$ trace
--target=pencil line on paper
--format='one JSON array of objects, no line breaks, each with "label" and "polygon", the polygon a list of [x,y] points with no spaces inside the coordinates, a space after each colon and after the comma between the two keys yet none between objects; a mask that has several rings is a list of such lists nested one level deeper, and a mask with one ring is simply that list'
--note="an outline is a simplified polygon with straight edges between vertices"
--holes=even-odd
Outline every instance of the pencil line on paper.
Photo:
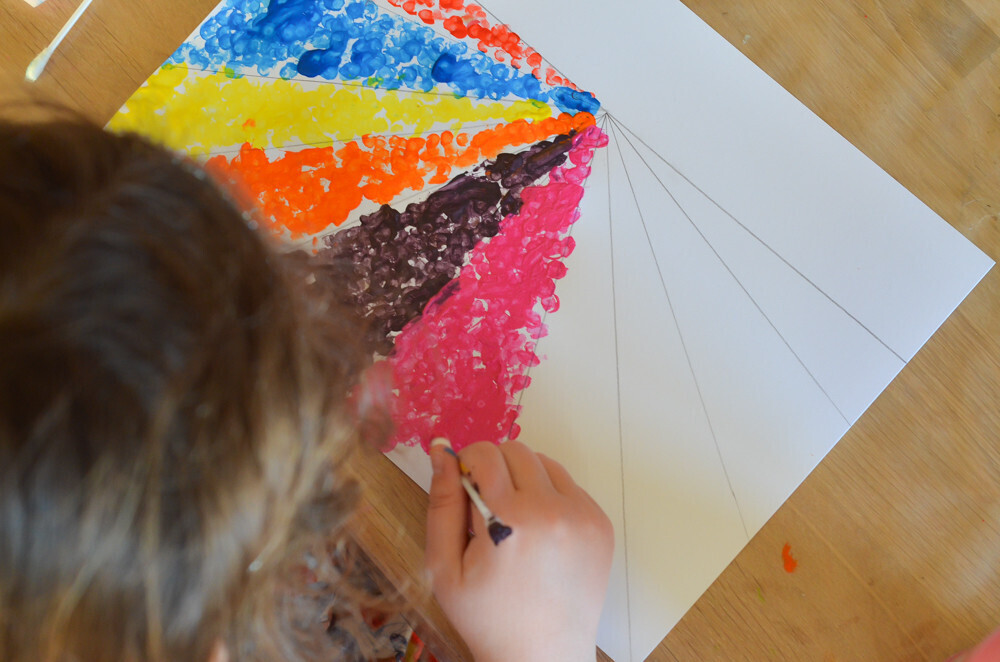
[{"label": "pencil line on paper", "polygon": [[[282,245],[291,248],[312,248],[313,239],[321,240],[346,229],[361,226],[360,218],[352,215],[339,225],[330,225],[317,232],[305,234],[301,239],[292,240],[287,237],[282,238]],[[422,199],[446,186],[449,182],[439,184],[428,185],[418,190],[408,189],[405,195],[401,194],[391,200],[391,205],[396,206],[408,205],[411,201]],[[354,215],[361,207],[361,203],[349,211]],[[470,172],[473,168],[460,170],[459,175]],[[489,209],[495,209],[497,205]]]},{"label": "pencil line on paper", "polygon": [[884,340],[861,321],[828,293],[820,287],[787,259],[779,253],[765,241],[692,181],[682,172],[660,154],[626,125],[622,124],[621,128],[633,137],[661,161],[708,200],[746,232],[797,274],[802,279],[820,293],[897,358],[904,365],[907,361]]},{"label": "pencil line on paper", "polygon": [[[428,26],[438,35],[456,44],[469,48],[469,42],[455,36],[446,30],[438,30],[435,23]],[[395,7],[387,3],[375,2],[379,9],[412,23],[415,16],[397,11]],[[542,58],[541,62],[568,83],[575,84],[547,59]],[[484,13],[494,21],[494,28],[498,25],[509,28],[509,24],[503,21],[489,10],[484,7],[480,6]],[[540,52],[518,35],[516,36],[522,43],[541,57]],[[543,84],[551,88],[558,87],[544,81],[531,70],[530,75]],[[508,65],[512,69],[519,72],[523,71],[509,63],[502,63]],[[488,56],[496,62],[501,62],[492,56]]]},{"label": "pencil line on paper", "polygon": [[[543,339],[539,339],[535,344],[532,353],[536,360],[536,363],[540,364],[538,353],[538,349]],[[522,401],[525,390],[523,388],[518,394],[516,403],[517,411],[520,411]],[[543,310],[541,321],[542,328],[544,328],[549,314],[549,310]],[[510,435],[516,423],[516,419],[512,421],[507,433],[507,439],[510,440]],[[593,171],[586,176],[581,183],[581,187],[585,188]],[[532,366],[530,362],[525,371],[525,377],[530,378]],[[575,226],[575,222],[569,226],[568,236],[572,237]],[[598,126],[604,132],[605,126]]]},{"label": "pencil line on paper", "polygon": [[[371,3],[377,6],[379,10],[403,20],[408,23],[416,23],[416,20],[420,20],[419,16],[398,11],[396,7],[386,2],[379,2],[376,0],[371,0]],[[439,30],[437,23],[425,23],[426,28],[431,30],[438,36],[454,44],[468,48],[470,45],[463,40],[456,37],[445,29]]]},{"label": "pencil line on paper", "polygon": [[[282,245],[289,248],[312,249],[314,238],[320,240],[346,229],[361,226],[361,219],[356,216],[351,216],[339,225],[330,225],[320,231],[305,235],[299,239],[293,240],[287,237],[282,237]],[[420,199],[443,188],[447,183],[427,186],[419,190],[410,190],[405,194],[392,198],[391,206],[404,206],[415,200]],[[361,205],[350,210],[351,214],[357,212]],[[468,169],[461,172],[469,172]]]},{"label": "pencil line on paper", "polygon": [[[394,132],[364,133],[364,137],[416,137],[430,135],[448,131],[453,133],[466,131],[468,129],[486,129],[498,127],[508,123],[500,121],[492,123],[485,123],[463,124],[459,130],[446,127],[419,132],[408,132],[404,131]],[[344,140],[328,140],[309,142],[288,143],[278,146],[273,145],[261,146],[251,145],[256,148],[267,150],[272,149],[286,151],[290,148],[330,146],[340,144],[348,144],[356,141],[362,136],[358,136],[352,139]],[[242,149],[242,145],[238,147],[230,147],[209,150],[204,152],[197,152],[201,155],[221,155],[239,153]],[[524,151],[528,150],[531,145],[524,147]]]},{"label": "pencil line on paper", "polygon": [[[646,167],[688,222],[732,278],[803,369],[848,426],[851,422],[809,367],[769,316],[722,256],[693,219],[627,136],[623,136],[625,141]],[[621,126],[618,121],[612,118],[616,126]]]},{"label": "pencil line on paper", "polygon": [[[572,79],[564,74],[561,69],[557,67],[550,61],[543,57],[542,62],[548,65],[551,69],[568,83],[572,83],[572,87],[577,85]],[[498,24],[509,27],[509,23],[505,22],[490,10],[480,5],[480,8]],[[541,57],[541,52],[517,33],[518,39],[535,53]],[[590,94],[580,88],[579,91],[583,94]],[[536,77],[541,82],[545,82],[540,79]]]},{"label": "pencil line on paper", "polygon": [[[742,510],[731,480],[700,384],[676,311],[673,305],[663,272],[654,248],[642,210],[619,144],[616,139],[616,146],[625,176],[630,188],[634,202],[661,284],[689,369],[700,402],[701,408],[713,440],[720,464],[747,539],[749,540],[750,536]],[[618,124],[612,117],[612,131],[617,135],[616,128]]]},{"label": "pencil line on paper", "polygon": [[[425,96],[436,96],[473,99],[511,105],[526,102],[524,98],[513,97],[509,98],[495,98],[474,95],[445,90],[418,90],[367,85],[361,82],[357,83],[340,80],[329,80],[305,77],[285,78],[279,75],[269,75],[237,70],[233,76],[231,71],[193,66],[187,63],[172,65],[192,71],[213,74],[221,74],[229,77],[245,77],[269,80],[285,81],[292,83],[319,85],[330,85],[338,87],[367,89],[376,92],[390,92],[402,94]],[[547,102],[535,100],[546,105],[554,105]]]},{"label": "pencil line on paper", "polygon": [[613,127],[609,124],[611,131],[606,155],[607,173],[609,249],[611,272],[611,284],[616,376],[616,392],[620,471],[623,528],[622,532],[626,594],[626,617],[628,629],[629,657],[631,661],[632,646],[631,587],[629,579],[628,530],[628,521],[626,515],[626,502],[624,449],[622,428],[621,377],[617,307],[617,292],[615,278],[614,239],[614,227],[612,206],[611,165],[610,149],[611,135],[615,134]]}]

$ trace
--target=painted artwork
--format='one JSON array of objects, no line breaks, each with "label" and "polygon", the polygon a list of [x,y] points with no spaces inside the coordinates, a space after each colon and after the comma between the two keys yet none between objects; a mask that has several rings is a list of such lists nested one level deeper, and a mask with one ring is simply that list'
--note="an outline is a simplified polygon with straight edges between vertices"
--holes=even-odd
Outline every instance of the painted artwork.
[{"label": "painted artwork", "polygon": [[[676,0],[636,0],[629,6],[573,0],[488,0],[488,8],[463,0],[225,0],[122,108],[110,128],[138,131],[203,160],[219,178],[236,181],[258,203],[262,229],[342,270],[350,299],[373,323],[365,342],[395,379],[393,460],[425,488],[430,477],[425,444],[440,434],[456,445],[518,438],[560,461],[611,517],[616,529],[616,553],[597,643],[617,662],[644,659],[929,338],[993,264],[983,254]],[[775,553],[776,565],[808,573],[809,559],[790,556],[795,541]]]},{"label": "painted artwork", "polygon": [[445,435],[458,448],[481,439],[498,443],[518,436],[518,395],[530,382],[529,369],[538,363],[536,342],[545,335],[544,316],[559,307],[554,283],[567,272],[563,261],[574,249],[570,230],[577,218],[593,152],[607,141],[595,124],[596,97],[573,86],[503,24],[493,22],[481,7],[455,0],[417,7],[413,0],[380,4],[366,0],[226,0],[125,105],[109,125],[115,131],[139,131],[171,147],[204,158],[211,172],[245,190],[256,202],[267,230],[294,246],[305,246],[332,264],[351,263],[349,297],[373,325],[366,345],[390,364],[396,385],[393,412],[396,443],[426,447],[432,438]]}]

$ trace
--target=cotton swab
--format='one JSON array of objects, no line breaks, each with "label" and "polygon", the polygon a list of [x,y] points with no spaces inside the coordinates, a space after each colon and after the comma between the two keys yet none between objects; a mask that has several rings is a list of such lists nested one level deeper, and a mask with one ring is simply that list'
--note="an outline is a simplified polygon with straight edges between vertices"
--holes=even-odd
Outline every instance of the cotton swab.
[{"label": "cotton swab", "polygon": [[471,501],[480,513],[487,525],[488,533],[495,546],[512,533],[512,528],[504,524],[489,508],[482,499],[478,490],[471,480],[469,472],[452,448],[449,441],[443,438],[436,438],[431,442],[431,446],[444,446],[444,450],[455,458],[459,462],[460,476],[460,481]]},{"label": "cotton swab", "polygon": [[33,82],[37,80],[46,66],[51,56],[70,30],[89,6],[93,0],[84,0],[48,46],[34,58],[27,68],[25,75],[26,81]]}]

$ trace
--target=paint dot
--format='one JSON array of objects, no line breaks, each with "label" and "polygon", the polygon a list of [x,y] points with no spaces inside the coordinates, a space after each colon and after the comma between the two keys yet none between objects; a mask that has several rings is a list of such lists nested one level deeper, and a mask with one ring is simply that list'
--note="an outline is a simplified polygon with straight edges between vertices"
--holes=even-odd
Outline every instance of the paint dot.
[{"label": "paint dot", "polygon": [[792,573],[796,571],[798,562],[791,554],[791,548],[789,543],[785,543],[782,550],[782,557],[784,570],[788,573]]}]

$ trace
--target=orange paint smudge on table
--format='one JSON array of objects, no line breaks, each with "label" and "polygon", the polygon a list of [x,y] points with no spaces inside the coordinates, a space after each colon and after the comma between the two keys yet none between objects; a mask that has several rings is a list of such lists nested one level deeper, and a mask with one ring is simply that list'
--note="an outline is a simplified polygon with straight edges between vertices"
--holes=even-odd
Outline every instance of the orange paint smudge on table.
[{"label": "orange paint smudge on table", "polygon": [[252,118],[248,118],[242,125],[242,129],[254,128],[256,127],[256,123],[255,119]]},{"label": "orange paint smudge on table", "polygon": [[595,123],[594,117],[587,112],[536,121],[519,120],[482,131],[471,136],[461,133],[456,136],[450,131],[414,137],[366,135],[345,144],[310,148],[284,154],[271,160],[263,149],[244,144],[236,156],[218,155],[206,162],[212,172],[243,187],[258,201],[265,222],[277,235],[287,230],[293,239],[321,232],[331,226],[340,226],[365,199],[385,205],[406,190],[420,190],[428,184],[445,184],[451,177],[454,169],[465,170],[510,148],[583,129]]},{"label": "orange paint smudge on table", "polygon": [[789,543],[785,543],[782,550],[782,557],[784,569],[787,573],[792,573],[796,570],[798,563],[796,559],[794,559],[791,553],[791,548]]}]

